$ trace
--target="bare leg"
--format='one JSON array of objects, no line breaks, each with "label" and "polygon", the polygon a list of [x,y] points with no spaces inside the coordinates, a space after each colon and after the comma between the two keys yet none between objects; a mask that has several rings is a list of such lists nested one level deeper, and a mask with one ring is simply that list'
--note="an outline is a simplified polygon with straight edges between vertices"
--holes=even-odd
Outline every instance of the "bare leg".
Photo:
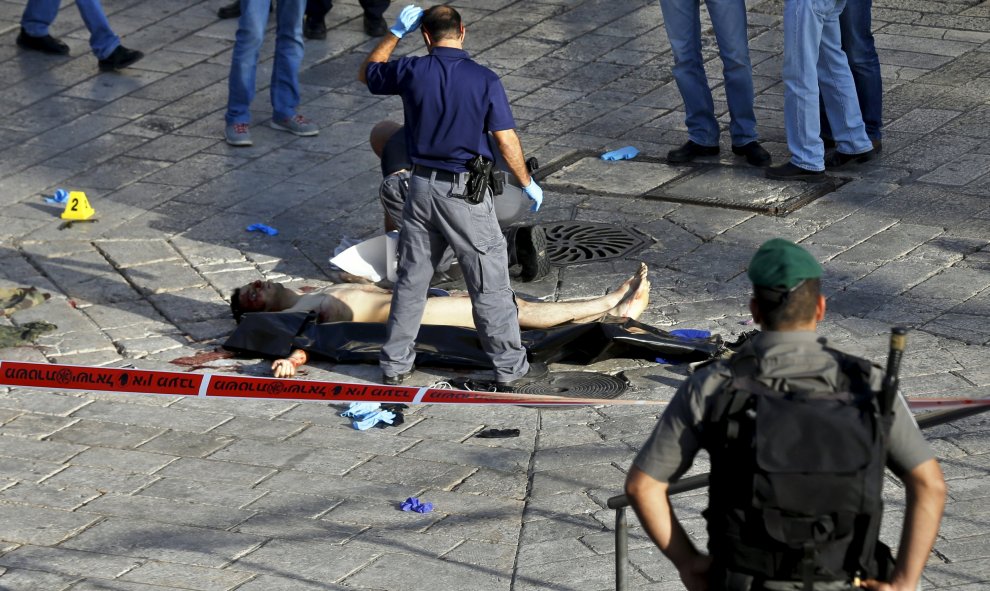
[{"label": "bare leg", "polygon": [[434,297],[427,300],[422,321],[422,324],[456,326],[474,328],[473,309],[471,301],[466,293],[443,297]]},{"label": "bare leg", "polygon": [[[649,283],[645,280],[648,269],[643,263],[637,273],[612,292],[603,296],[584,300],[557,302],[530,302],[517,300],[520,327],[524,329],[553,327],[569,322],[588,322],[599,319],[605,314],[636,317],[642,312],[648,302]],[[422,324],[457,326],[474,328],[471,299],[465,294],[456,294],[449,297],[428,298],[422,320]],[[350,309],[351,317],[342,319],[369,322],[386,322],[389,312],[390,296],[383,293],[366,292],[358,293],[348,291],[334,295]],[[327,318],[335,317],[327,314]]]},{"label": "bare leg", "polygon": [[647,284],[646,290],[648,295],[648,284],[645,280],[648,270],[646,264],[642,264],[635,274],[614,291],[601,297],[584,300],[559,302],[528,302],[518,301],[520,327],[525,329],[534,328],[547,328],[571,322],[591,322],[602,318],[606,313],[617,315],[616,311],[624,301],[632,299],[638,290],[642,289],[643,283]]}]

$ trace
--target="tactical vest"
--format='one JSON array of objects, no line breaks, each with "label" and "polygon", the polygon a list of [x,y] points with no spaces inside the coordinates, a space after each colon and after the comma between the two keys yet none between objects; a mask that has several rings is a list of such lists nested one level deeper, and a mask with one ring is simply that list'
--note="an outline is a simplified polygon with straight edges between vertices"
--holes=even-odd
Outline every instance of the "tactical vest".
[{"label": "tactical vest", "polygon": [[730,360],[731,380],[714,399],[704,426],[704,445],[711,457],[710,502],[705,514],[708,524],[709,546],[716,572],[739,573],[753,578],[752,588],[759,588],[759,581],[803,581],[805,591],[812,591],[815,581],[840,581],[860,577],[886,577],[892,565],[889,550],[878,541],[882,512],[882,491],[890,417],[883,416],[870,382],[870,362],[828,348],[841,367],[836,391],[796,390],[783,381],[771,388],[758,381],[759,370],[757,358],[740,354]]}]

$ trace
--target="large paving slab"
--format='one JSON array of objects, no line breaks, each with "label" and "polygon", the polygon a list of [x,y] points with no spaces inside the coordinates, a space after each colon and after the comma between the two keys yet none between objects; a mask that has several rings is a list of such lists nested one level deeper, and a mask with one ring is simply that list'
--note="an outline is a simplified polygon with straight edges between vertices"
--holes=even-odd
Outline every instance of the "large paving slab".
[{"label": "large paving slab", "polygon": [[[458,589],[602,591],[613,588],[613,515],[604,502],[619,492],[632,456],[650,433],[659,409],[603,405],[566,410],[443,406],[410,408],[403,426],[359,433],[330,405],[276,401],[203,400],[0,388],[0,588],[13,590],[180,589],[257,591]],[[885,144],[880,158],[817,187],[768,181],[730,153],[727,110],[713,30],[703,13],[703,53],[723,131],[721,155],[679,167],[664,164],[665,152],[685,142],[684,108],[671,73],[673,59],[656,2],[649,0],[462,0],[469,52],[502,77],[526,152],[542,163],[546,200],[534,223],[571,222],[630,231],[636,246],[621,256],[558,267],[543,281],[515,286],[519,292],[550,300],[601,295],[628,277],[642,260],[650,265],[651,301],[641,320],[664,328],[706,328],[731,340],[751,328],[745,270],[753,247],[776,235],[803,243],[824,263],[829,314],[820,331],[837,347],[883,362],[891,324],[912,327],[901,383],[907,396],[987,396],[990,379],[990,162],[990,3],[984,0],[876,1],[872,15],[884,81]],[[105,0],[109,19],[126,44],[148,55],[120,74],[98,73],[77,8],[66,2],[51,30],[71,47],[70,57],[35,55],[15,47],[23,2],[0,2],[0,286],[34,285],[52,295],[46,303],[0,320],[4,326],[44,320],[57,327],[34,343],[0,350],[0,359],[186,371],[172,360],[214,351],[234,326],[226,303],[234,287],[262,278],[316,289],[334,280],[327,260],[341,241],[380,234],[379,163],[366,144],[371,127],[381,119],[403,119],[398,98],[371,96],[354,78],[373,41],[364,36],[359,2],[341,0],[327,18],[328,39],[305,42],[300,111],[320,126],[319,137],[299,138],[268,128],[273,27],[262,50],[250,148],[230,148],[222,138],[227,76],[236,23],[215,18],[222,0]],[[949,506],[925,575],[925,587],[971,591],[989,586],[990,419],[975,416],[928,432],[949,481]],[[759,134],[778,163],[787,157],[781,73],[783,37],[780,1],[747,2]],[[552,368],[620,374],[632,384],[625,397],[668,401],[688,369],[640,360],[613,360],[584,368],[561,364]],[[632,518],[630,589],[679,590],[677,575]],[[100,221],[59,229],[61,208],[42,201],[58,187],[86,191]],[[316,363],[303,370],[306,379],[366,382],[379,379],[377,367]],[[704,490],[674,499],[689,535],[704,544]],[[267,360],[220,359],[191,370],[267,375]],[[904,491],[891,478],[883,538],[896,545]],[[641,150],[635,160],[604,163],[597,155],[630,144]],[[410,495],[435,503],[432,514],[402,512],[397,506]],[[519,427],[520,438],[477,439],[481,429]],[[423,368],[413,382],[424,385],[449,377],[443,369]],[[278,227],[277,237],[244,231],[253,222]],[[401,42],[398,53],[423,53],[419,39]],[[708,470],[703,456],[690,473]]]}]

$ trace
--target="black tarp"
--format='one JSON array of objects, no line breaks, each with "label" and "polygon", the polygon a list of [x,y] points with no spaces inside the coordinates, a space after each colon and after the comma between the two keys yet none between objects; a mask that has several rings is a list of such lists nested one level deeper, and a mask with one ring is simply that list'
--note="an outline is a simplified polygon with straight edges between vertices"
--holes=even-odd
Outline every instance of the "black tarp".
[{"label": "black tarp", "polygon": [[[654,359],[658,356],[670,361],[691,362],[713,358],[725,349],[719,335],[704,339],[680,337],[654,327],[626,318],[609,318],[599,322],[563,325],[555,328],[522,331],[522,340],[531,361],[560,362],[587,364],[612,358]],[[377,363],[385,335],[385,324],[352,322],[316,323],[313,313],[258,312],[244,315],[242,321],[223,347],[240,354],[284,359],[295,349],[302,349],[315,356],[339,363]],[[491,363],[481,348],[475,329],[448,326],[422,325],[416,343],[416,365],[464,368],[491,369]]]}]

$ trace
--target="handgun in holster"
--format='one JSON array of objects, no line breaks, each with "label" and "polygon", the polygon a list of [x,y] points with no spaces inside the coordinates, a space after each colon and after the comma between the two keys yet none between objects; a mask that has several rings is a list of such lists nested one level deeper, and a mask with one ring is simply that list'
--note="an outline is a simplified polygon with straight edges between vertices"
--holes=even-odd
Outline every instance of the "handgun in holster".
[{"label": "handgun in holster", "polygon": [[484,199],[486,190],[490,185],[490,179],[494,165],[493,161],[487,159],[480,155],[477,155],[466,163],[469,173],[465,192],[462,197],[469,203],[474,204],[480,204]]}]

